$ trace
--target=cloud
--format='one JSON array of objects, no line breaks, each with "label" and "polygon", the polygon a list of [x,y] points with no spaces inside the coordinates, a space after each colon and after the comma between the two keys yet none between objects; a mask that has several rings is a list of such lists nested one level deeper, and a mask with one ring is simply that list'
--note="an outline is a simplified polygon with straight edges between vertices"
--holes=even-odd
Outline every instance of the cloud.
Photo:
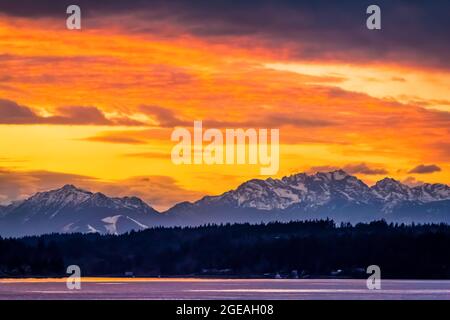
[{"label": "cloud", "polygon": [[[213,1],[155,0],[119,0],[101,1],[79,0],[77,2],[87,20],[84,24],[95,27],[97,20],[107,19],[119,15],[125,16],[119,21],[126,30],[151,34],[157,33],[174,36],[190,34],[195,36],[217,40],[233,38],[236,43],[240,39],[248,40],[241,42],[251,47],[256,43],[278,49],[286,47],[292,48],[291,54],[298,58],[315,60],[320,59],[338,60],[354,62],[371,61],[376,62],[394,61],[400,63],[411,63],[450,68],[449,56],[450,48],[447,31],[450,27],[448,16],[450,5],[449,1],[385,0],[376,1],[382,11],[382,31],[368,31],[365,25],[366,9],[370,3],[358,0],[337,1],[317,0],[312,3],[306,0],[255,0],[239,1],[217,0]],[[67,0],[57,1],[45,0],[41,1],[29,0],[6,1],[2,0],[0,4],[0,11],[8,15],[32,18],[45,17],[60,19],[71,2]],[[256,41],[248,41],[249,37]]]},{"label": "cloud", "polygon": [[417,178],[411,177],[407,177],[401,182],[404,184],[409,185],[407,186],[414,187],[419,186],[425,184],[425,182],[415,179]]},{"label": "cloud", "polygon": [[335,166],[331,166],[325,165],[323,166],[314,166],[310,168],[307,172],[307,173],[314,174],[318,172],[330,172],[335,171],[340,169],[342,168]]},{"label": "cloud", "polygon": [[381,175],[388,174],[388,171],[382,168],[370,168],[367,164],[363,163],[359,163],[361,164],[350,164],[343,167],[343,170],[351,174],[355,174],[374,175]]},{"label": "cloud", "polygon": [[423,164],[419,165],[407,172],[410,173],[423,174],[427,174],[441,171],[441,168],[438,166],[433,164],[429,165],[426,165]]},{"label": "cloud", "polygon": [[172,130],[171,128],[152,127],[147,129],[137,130],[106,131],[98,133],[99,134],[80,139],[83,141],[101,142],[108,143],[131,144],[133,145],[144,144],[162,144],[170,142],[170,138]]},{"label": "cloud", "polygon": [[108,119],[101,110],[95,107],[87,106],[66,106],[57,108],[52,116],[41,116],[39,115],[29,107],[21,105],[13,101],[5,99],[0,99],[0,124],[39,124],[62,125],[98,125],[113,126],[117,125],[130,126],[139,126],[144,125],[144,123],[127,118],[120,118]]},{"label": "cloud", "polygon": [[4,124],[5,123],[15,124],[30,123],[36,122],[39,117],[32,111],[28,107],[19,105],[13,101],[2,99],[0,99],[0,123]]},{"label": "cloud", "polygon": [[248,116],[248,119],[235,121],[225,121],[206,119],[202,122],[205,127],[222,128],[277,128],[285,126],[289,126],[297,128],[317,128],[333,126],[338,124],[337,122],[326,119],[320,119],[310,116],[301,116],[278,112],[265,112],[261,112],[261,114]]},{"label": "cloud", "polygon": [[160,127],[167,127],[167,128],[179,126],[188,127],[192,127],[194,121],[201,120],[204,127],[213,128],[276,128],[284,126],[291,126],[301,128],[324,127],[336,125],[338,122],[325,119],[319,119],[310,115],[306,116],[293,115],[288,113],[268,111],[263,111],[256,114],[251,114],[246,117],[248,119],[240,119],[236,121],[218,120],[207,118],[205,119],[200,116],[187,120],[186,116],[179,116],[175,115],[175,111],[170,109],[158,106],[141,106],[138,110],[154,117]]},{"label": "cloud", "polygon": [[157,106],[146,106],[144,105],[139,107],[140,111],[145,113],[145,114],[153,116],[158,123],[162,127],[166,127],[187,126],[192,126],[193,122],[181,120],[176,116],[174,111],[170,109]]},{"label": "cloud", "polygon": [[113,134],[108,134],[100,136],[96,136],[88,137],[80,140],[86,141],[95,142],[109,143],[120,144],[146,144],[147,142],[143,140],[131,137],[123,136],[119,134],[117,134],[111,133]]},{"label": "cloud", "polygon": [[381,175],[388,174],[388,171],[382,168],[374,168],[370,167],[365,163],[361,163],[357,164],[348,164],[344,166],[340,167],[336,166],[315,166],[310,168],[309,173],[324,172],[329,172],[341,169],[350,174],[374,175]]}]

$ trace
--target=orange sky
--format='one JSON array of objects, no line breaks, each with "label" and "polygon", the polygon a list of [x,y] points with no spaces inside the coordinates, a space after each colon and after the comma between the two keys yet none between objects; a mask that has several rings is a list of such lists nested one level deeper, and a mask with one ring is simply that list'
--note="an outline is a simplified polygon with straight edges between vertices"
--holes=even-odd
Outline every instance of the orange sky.
[{"label": "orange sky", "polygon": [[[210,124],[220,129],[257,127],[280,129],[281,155],[278,177],[297,172],[344,168],[370,184],[388,175],[412,183],[420,181],[450,183],[450,71],[443,69],[395,62],[343,62],[332,59],[308,60],[292,56],[290,44],[277,49],[249,37],[225,37],[220,40],[183,33],[176,37],[154,34],[130,32],[125,28],[100,24],[80,31],[65,30],[55,18],[32,19],[3,16],[0,25],[0,204],[28,196],[36,191],[55,188],[68,183],[113,195],[138,195],[158,209],[163,209],[183,200],[195,200],[203,195],[221,193],[251,178],[268,178],[259,174],[259,166],[239,165],[197,165],[175,166],[170,159],[171,142],[170,135],[175,126],[189,123],[192,130],[193,120],[203,120],[205,128]],[[433,165],[441,169],[426,173],[410,173],[418,165]]]}]

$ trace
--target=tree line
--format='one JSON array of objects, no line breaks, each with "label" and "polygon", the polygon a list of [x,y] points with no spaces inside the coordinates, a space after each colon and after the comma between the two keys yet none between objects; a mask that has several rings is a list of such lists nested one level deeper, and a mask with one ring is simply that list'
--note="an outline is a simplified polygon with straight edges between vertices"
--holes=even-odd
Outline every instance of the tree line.
[{"label": "tree line", "polygon": [[65,276],[67,265],[79,265],[83,276],[122,276],[126,275],[145,276],[213,276],[236,277],[293,277],[297,278],[320,277],[367,277],[365,270],[370,265],[379,265],[383,278],[450,279],[450,226],[445,224],[423,224],[419,225],[389,224],[384,221],[376,221],[368,223],[336,225],[332,220],[298,221],[286,223],[206,225],[199,227],[154,228],[138,232],[132,232],[120,235],[78,234],[56,234],[19,238],[0,238],[0,277],[55,276]]}]

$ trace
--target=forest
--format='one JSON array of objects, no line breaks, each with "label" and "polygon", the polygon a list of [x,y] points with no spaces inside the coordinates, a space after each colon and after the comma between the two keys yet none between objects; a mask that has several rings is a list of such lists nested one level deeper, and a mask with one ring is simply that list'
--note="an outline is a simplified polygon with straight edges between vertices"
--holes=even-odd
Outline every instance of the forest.
[{"label": "forest", "polygon": [[367,278],[366,269],[369,265],[379,265],[382,278],[413,279],[450,279],[450,226],[445,224],[427,224],[419,225],[389,224],[382,220],[354,225],[344,223],[338,225],[330,219],[310,221],[295,221],[287,223],[206,225],[199,227],[154,228],[138,232],[132,232],[120,235],[78,234],[56,234],[19,238],[0,238],[0,277],[67,277],[66,270],[69,265],[79,265],[83,276],[137,276],[165,277],[180,276],[189,277],[306,278],[340,277]]}]

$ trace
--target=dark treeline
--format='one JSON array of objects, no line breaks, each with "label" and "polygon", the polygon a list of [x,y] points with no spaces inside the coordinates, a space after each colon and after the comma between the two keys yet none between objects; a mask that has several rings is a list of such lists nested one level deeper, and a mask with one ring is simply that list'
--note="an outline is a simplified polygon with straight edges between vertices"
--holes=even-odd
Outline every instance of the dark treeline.
[{"label": "dark treeline", "polygon": [[365,269],[370,265],[380,265],[383,278],[430,278],[450,279],[450,225],[406,225],[388,224],[383,221],[355,225],[343,224],[337,226],[329,220],[286,223],[217,225],[187,228],[157,228],[115,236],[92,234],[56,234],[16,239],[0,239],[0,276],[64,276],[67,265],[80,265],[83,276],[122,275],[131,272],[137,276],[184,276],[199,275],[212,276],[271,277],[278,273],[282,276],[315,277],[323,276],[366,277]]}]

